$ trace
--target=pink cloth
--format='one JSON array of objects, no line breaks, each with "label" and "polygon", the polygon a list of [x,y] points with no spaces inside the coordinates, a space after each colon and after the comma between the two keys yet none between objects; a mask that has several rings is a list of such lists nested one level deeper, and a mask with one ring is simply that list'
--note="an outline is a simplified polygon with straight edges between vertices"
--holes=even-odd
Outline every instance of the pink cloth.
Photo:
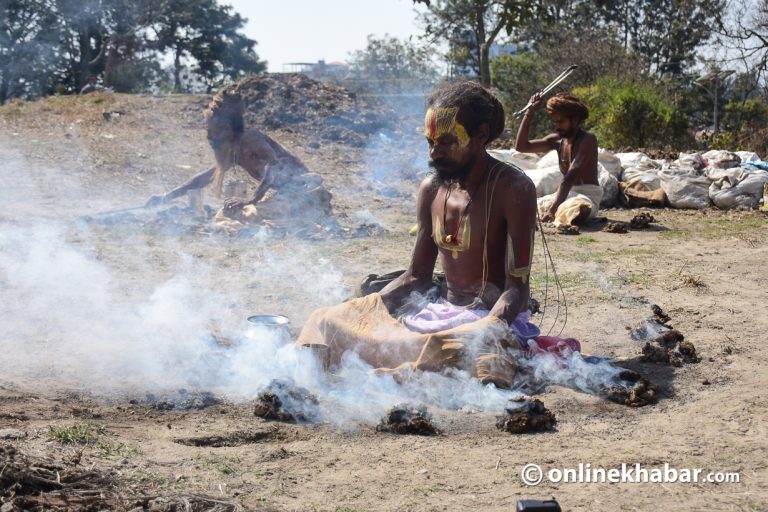
[{"label": "pink cloth", "polygon": [[528,346],[530,355],[547,352],[562,356],[568,355],[568,352],[581,352],[580,342],[573,338],[562,338],[555,336],[538,336],[529,342]]},{"label": "pink cloth", "polygon": [[[489,310],[483,309],[471,309],[459,306],[445,301],[426,305],[423,309],[414,314],[406,315],[403,319],[406,326],[412,330],[422,333],[432,333],[445,330],[476,321],[489,315]],[[509,324],[510,330],[522,340],[533,338],[540,334],[539,328],[530,322],[530,311],[526,310],[520,313],[513,322]]]}]

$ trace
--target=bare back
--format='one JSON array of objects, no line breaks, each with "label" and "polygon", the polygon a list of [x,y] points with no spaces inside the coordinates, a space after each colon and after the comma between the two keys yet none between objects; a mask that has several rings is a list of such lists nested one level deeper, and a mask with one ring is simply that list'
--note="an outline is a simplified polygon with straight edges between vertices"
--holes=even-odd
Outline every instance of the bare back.
[{"label": "bare back", "polygon": [[283,146],[267,135],[255,128],[251,128],[244,132],[241,137],[236,163],[243,167],[253,178],[260,181],[264,179],[266,167],[269,165],[275,167],[277,171],[273,178],[273,186],[278,188],[283,184],[291,180],[294,176],[308,173],[307,169],[299,159],[287,151]]}]

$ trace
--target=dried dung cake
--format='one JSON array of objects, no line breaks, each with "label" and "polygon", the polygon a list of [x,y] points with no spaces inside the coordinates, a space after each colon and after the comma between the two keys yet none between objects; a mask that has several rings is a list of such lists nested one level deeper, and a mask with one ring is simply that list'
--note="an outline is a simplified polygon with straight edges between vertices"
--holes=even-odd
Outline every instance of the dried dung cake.
[{"label": "dried dung cake", "polygon": [[579,226],[573,225],[559,225],[556,229],[558,234],[569,235],[576,235],[580,234]]},{"label": "dried dung cake", "polygon": [[401,404],[392,408],[382,419],[376,430],[380,432],[389,432],[397,434],[436,435],[440,431],[433,425],[431,416],[424,407],[416,407],[405,404]]},{"label": "dried dung cake", "polygon": [[639,407],[647,405],[654,400],[658,392],[658,387],[634,371],[628,370],[623,370],[615,377],[615,384],[603,390],[600,395],[609,400],[620,404],[635,407]]},{"label": "dried dung cake", "polygon": [[627,224],[619,222],[609,222],[603,227],[602,231],[605,232],[611,233],[624,234],[628,233],[628,229]]},{"label": "dried dung cake", "polygon": [[258,395],[254,405],[254,415],[265,419],[293,423],[303,423],[316,421],[320,418],[319,401],[309,390],[296,386],[291,381],[275,379]]},{"label": "dried dung cake", "polygon": [[645,212],[641,212],[633,217],[630,221],[630,225],[631,229],[639,230],[649,228],[650,224],[656,222],[655,218],[649,213]]},{"label": "dried dung cake", "polygon": [[518,433],[548,431],[554,430],[556,419],[554,413],[547,409],[539,399],[524,397],[517,397],[509,400],[508,404],[505,408],[505,414],[497,416],[496,426],[500,429],[512,433]]}]

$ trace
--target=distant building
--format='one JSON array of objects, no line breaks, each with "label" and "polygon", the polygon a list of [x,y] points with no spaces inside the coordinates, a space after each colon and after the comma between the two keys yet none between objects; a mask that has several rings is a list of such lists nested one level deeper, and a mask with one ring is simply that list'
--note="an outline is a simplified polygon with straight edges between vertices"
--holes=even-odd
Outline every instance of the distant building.
[{"label": "distant building", "polygon": [[300,62],[283,64],[283,73],[302,73],[315,80],[321,80],[337,78],[342,78],[347,74],[349,67],[346,63],[339,61],[327,63],[323,60],[320,60],[315,63]]}]

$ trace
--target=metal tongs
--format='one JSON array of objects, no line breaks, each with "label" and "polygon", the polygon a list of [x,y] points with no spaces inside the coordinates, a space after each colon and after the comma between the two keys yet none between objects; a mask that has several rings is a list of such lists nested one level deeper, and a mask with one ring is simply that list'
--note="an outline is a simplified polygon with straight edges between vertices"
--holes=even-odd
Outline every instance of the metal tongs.
[{"label": "metal tongs", "polygon": [[[549,92],[568,77],[571,73],[579,67],[576,65],[571,65],[564,71],[559,75],[548,85],[543,89],[540,92],[542,96]],[[527,105],[520,110],[516,111],[513,115],[516,119],[522,115],[531,107],[532,103],[529,101]]]}]

